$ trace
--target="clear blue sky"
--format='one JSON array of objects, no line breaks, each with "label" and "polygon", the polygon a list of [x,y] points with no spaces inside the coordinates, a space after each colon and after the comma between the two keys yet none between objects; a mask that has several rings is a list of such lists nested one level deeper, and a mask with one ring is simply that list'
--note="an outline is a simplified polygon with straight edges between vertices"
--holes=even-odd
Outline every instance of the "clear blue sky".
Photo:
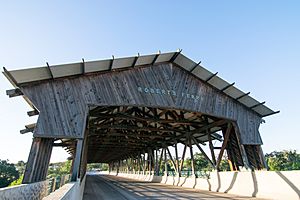
[{"label": "clear blue sky", "polygon": [[[45,65],[46,60],[50,65],[81,61],[81,57],[90,60],[109,58],[113,55],[117,57],[154,53],[160,50],[164,52],[182,48],[184,54],[196,61],[201,60],[204,66],[213,72],[218,71],[220,76],[230,82],[236,82],[236,86],[246,92],[250,91],[253,96],[275,110],[281,110],[280,114],[265,118],[266,123],[261,125],[260,131],[264,142],[263,148],[266,153],[274,150],[293,149],[299,150],[299,134],[300,108],[299,104],[300,94],[300,5],[299,1],[176,1],[132,1],[91,1],[83,3],[72,1],[49,1],[45,3],[41,1],[2,1],[0,8],[0,65],[8,68],[8,70]],[[32,134],[20,135],[19,131],[26,124],[34,123],[36,119],[27,117],[26,112],[30,109],[21,97],[9,99],[5,94],[5,90],[13,88],[4,77],[0,76],[1,127],[0,136],[0,159],[8,159],[13,162],[20,160],[26,161],[31,144]],[[56,150],[53,155],[52,162],[65,159],[66,155]]]}]

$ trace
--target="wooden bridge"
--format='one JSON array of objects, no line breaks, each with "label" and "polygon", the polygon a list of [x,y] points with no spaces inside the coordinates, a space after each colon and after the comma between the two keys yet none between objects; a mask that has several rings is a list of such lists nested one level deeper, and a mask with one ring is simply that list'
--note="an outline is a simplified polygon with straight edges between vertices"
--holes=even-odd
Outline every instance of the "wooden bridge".
[{"label": "wooden bridge", "polygon": [[[39,115],[36,124],[26,125],[22,133],[33,132],[33,140],[24,176],[23,183],[32,183],[45,180],[51,154],[52,148],[57,146],[65,148],[72,157],[72,181],[82,180],[85,176],[87,163],[108,163],[110,171],[148,172],[158,176],[162,170],[167,174],[167,165],[163,166],[162,162],[170,158],[176,173],[180,178],[186,151],[190,152],[192,164],[192,174],[195,175],[195,165],[193,155],[196,148],[204,155],[214,169],[218,172],[223,154],[227,152],[231,170],[236,172],[242,169],[257,170],[268,168],[261,147],[262,141],[259,131],[259,127],[264,117],[277,113],[260,102],[249,96],[250,92],[245,93],[230,83],[204,68],[200,62],[196,63],[179,52],[166,53],[96,61],[92,61],[52,66],[48,64],[43,67],[10,71],[4,69],[4,74],[15,88],[6,92],[11,97],[22,96],[33,109],[28,112],[29,116]],[[202,148],[206,143],[209,147],[209,154]],[[222,146],[214,146],[215,139],[220,142]],[[183,145],[182,153],[177,147],[179,143]],[[173,156],[168,147],[174,147]]]}]

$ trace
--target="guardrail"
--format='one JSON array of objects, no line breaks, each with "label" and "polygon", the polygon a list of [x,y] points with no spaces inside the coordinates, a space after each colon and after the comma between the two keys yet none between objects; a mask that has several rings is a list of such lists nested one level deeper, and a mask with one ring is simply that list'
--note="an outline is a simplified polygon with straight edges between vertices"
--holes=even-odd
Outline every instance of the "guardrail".
[{"label": "guardrail", "polygon": [[47,196],[67,183],[70,182],[70,175],[65,175],[39,182],[28,184],[23,184],[15,186],[2,188],[0,190],[0,199],[42,199],[42,198]]},{"label": "guardrail", "polygon": [[[155,171],[144,171],[146,172],[140,171],[120,171],[120,173],[134,174],[149,175],[157,175],[153,172]],[[195,171],[195,174],[197,178],[209,178],[209,176],[210,172],[206,171]],[[193,175],[191,170],[184,170],[182,171],[181,172],[181,177],[192,177],[192,175]],[[168,171],[168,176],[172,176],[176,177],[177,175],[176,171]],[[164,171],[160,171],[158,175],[159,176],[165,176]],[[112,173],[117,173],[116,171],[112,171]]]},{"label": "guardrail", "polygon": [[67,183],[69,183],[71,179],[70,173],[66,175],[58,176],[54,178],[48,179],[49,183],[48,181],[47,191],[47,195],[48,195],[61,187]]}]

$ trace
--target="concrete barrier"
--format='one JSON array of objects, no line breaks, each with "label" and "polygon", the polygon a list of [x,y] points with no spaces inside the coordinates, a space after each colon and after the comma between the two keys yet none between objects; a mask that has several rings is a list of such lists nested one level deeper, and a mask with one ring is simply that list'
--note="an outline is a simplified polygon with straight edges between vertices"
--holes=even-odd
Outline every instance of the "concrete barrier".
[{"label": "concrete barrier", "polygon": [[13,199],[41,199],[47,195],[47,192],[48,180],[44,181],[43,181],[30,184],[23,184],[16,186],[9,187],[3,188],[0,189],[0,200]]},{"label": "concrete barrier", "polygon": [[209,178],[182,177],[145,175],[139,174],[133,174],[119,173],[118,176],[152,182],[157,182],[170,185],[174,185],[189,188],[194,188],[202,190],[233,194],[252,197],[256,197],[274,199],[279,199],[300,200],[300,170],[295,171],[284,171],[280,172],[268,171],[257,171],[253,172],[249,171],[241,172],[211,172]]},{"label": "concrete barrier", "polygon": [[79,178],[76,182],[72,182],[65,184],[65,185],[49,195],[46,197],[42,199],[44,200],[54,200],[52,199],[59,200],[81,200],[83,196],[84,188],[85,187],[86,175],[85,175],[81,182]]}]

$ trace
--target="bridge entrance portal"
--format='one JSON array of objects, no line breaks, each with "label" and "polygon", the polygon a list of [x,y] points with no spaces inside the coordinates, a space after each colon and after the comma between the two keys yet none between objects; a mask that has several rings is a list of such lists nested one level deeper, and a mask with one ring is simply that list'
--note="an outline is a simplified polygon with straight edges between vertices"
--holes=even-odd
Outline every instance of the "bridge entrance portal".
[{"label": "bridge entrance portal", "polygon": [[[166,173],[166,166],[160,166],[163,160],[170,158],[174,170],[180,175],[187,152],[191,154],[192,166],[192,173],[195,173],[195,164],[193,160],[193,152],[200,151],[208,161],[214,169],[218,170],[223,153],[227,152],[231,170],[238,170],[242,167],[250,169],[258,169],[267,168],[261,148],[262,141],[259,131],[259,127],[263,117],[277,113],[256,100],[240,90],[208,70],[178,52],[87,62],[77,63],[11,71],[4,69],[4,73],[16,89],[6,91],[10,97],[23,96],[34,110],[27,112],[29,116],[39,115],[37,123],[29,125],[20,133],[33,132],[34,137],[24,176],[23,183],[29,183],[45,180],[53,146],[62,146],[72,155],[72,181],[84,176],[87,163],[101,162],[109,164],[111,170],[128,170],[149,171],[158,175],[163,169]],[[219,146],[214,145],[215,141],[219,141]],[[204,145],[209,148],[203,150]]]}]

